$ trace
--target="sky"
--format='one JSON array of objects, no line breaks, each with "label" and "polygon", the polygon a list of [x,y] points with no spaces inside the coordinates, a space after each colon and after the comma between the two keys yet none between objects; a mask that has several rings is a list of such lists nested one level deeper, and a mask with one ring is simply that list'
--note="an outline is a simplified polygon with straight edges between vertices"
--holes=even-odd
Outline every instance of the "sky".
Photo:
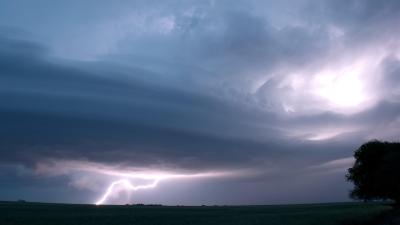
[{"label": "sky", "polygon": [[18,200],[49,202],[115,204],[137,203],[175,205],[201,205],[278,204],[347,201],[352,185],[345,180],[346,171],[353,163],[353,153],[361,144],[373,139],[398,141],[400,129],[400,35],[397,28],[400,24],[400,0],[279,0],[239,0],[163,1],[159,0],[135,1],[104,1],[0,0],[0,200]]}]

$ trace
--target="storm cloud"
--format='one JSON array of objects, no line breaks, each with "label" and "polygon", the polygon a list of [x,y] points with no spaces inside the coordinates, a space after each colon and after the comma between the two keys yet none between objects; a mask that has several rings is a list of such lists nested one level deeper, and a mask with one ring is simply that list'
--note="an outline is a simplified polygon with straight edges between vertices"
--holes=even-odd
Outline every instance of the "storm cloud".
[{"label": "storm cloud", "polygon": [[[399,93],[400,45],[398,27],[400,4],[395,1],[305,1],[286,1],[238,1],[233,4],[226,1],[146,1],[107,3],[70,1],[66,3],[10,1],[0,1],[0,169],[2,199],[25,198],[38,201],[75,202],[93,202],[106,187],[115,172],[160,171],[189,174],[214,172],[229,175],[194,181],[180,181],[182,186],[166,182],[164,188],[142,193],[134,201],[169,204],[260,204],[298,202],[342,201],[348,199],[348,188],[344,176],[354,150],[365,141],[372,139],[398,140],[400,112]],[[181,193],[197,192],[195,196]]]}]

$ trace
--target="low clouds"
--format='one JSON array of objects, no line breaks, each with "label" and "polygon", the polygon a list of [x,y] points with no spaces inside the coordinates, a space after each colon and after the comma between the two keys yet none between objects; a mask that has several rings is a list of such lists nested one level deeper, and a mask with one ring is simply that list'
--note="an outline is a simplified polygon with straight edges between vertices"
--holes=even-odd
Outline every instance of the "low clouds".
[{"label": "low clouds", "polygon": [[[219,203],[256,203],[255,199],[230,198],[248,185],[253,187],[265,202],[281,202],[267,196],[276,195],[290,201],[283,193],[272,189],[286,183],[281,179],[299,177],[296,182],[315,187],[319,194],[307,194],[310,200],[343,200],[347,198],[344,181],[345,165],[356,147],[369,139],[377,138],[393,140],[397,139],[400,107],[398,97],[400,89],[398,79],[400,53],[398,35],[394,30],[398,22],[397,1],[302,1],[297,4],[265,2],[238,2],[236,6],[223,1],[150,3],[152,7],[139,1],[135,3],[124,2],[112,6],[96,4],[92,15],[77,11],[73,20],[68,21],[57,16],[57,7],[50,13],[28,12],[11,2],[3,2],[4,10],[14,8],[14,12],[32,19],[25,24],[16,18],[1,23],[0,45],[0,162],[7,170],[26,171],[14,176],[16,187],[20,176],[30,181],[60,179],[52,185],[66,191],[72,187],[84,187],[97,182],[86,170],[49,177],[37,172],[50,160],[60,172],[64,161],[73,161],[81,165],[92,164],[110,167],[168,170],[193,173],[207,171],[247,171],[245,176],[217,182],[214,190],[197,190],[215,197],[219,188],[235,186],[225,197],[218,198]],[[335,181],[338,188],[334,199],[329,199],[317,183]],[[187,197],[186,202],[200,203],[199,199]],[[178,201],[178,196],[172,196],[164,202]],[[67,11],[77,3],[70,2],[64,7]],[[61,25],[53,24],[50,20],[59,20]],[[10,185],[13,179],[8,177]]]}]

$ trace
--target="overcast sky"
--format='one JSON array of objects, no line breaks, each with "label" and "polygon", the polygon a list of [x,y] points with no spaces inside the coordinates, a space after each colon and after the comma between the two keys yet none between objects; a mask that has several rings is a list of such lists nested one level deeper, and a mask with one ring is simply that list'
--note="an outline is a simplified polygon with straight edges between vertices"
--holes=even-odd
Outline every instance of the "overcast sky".
[{"label": "overcast sky", "polygon": [[400,118],[400,0],[298,0],[230,1],[226,0],[194,1],[153,0],[139,1],[106,1],[0,0],[0,200],[24,199],[30,201],[83,203],[96,203],[111,183],[123,179],[133,185],[147,185],[157,182],[155,187],[133,191],[125,184],[117,184],[104,202],[108,204],[133,203],[188,204],[265,204],[346,201],[352,185],[345,181],[346,169],[352,165],[352,153],[363,143],[372,139],[399,141]]}]

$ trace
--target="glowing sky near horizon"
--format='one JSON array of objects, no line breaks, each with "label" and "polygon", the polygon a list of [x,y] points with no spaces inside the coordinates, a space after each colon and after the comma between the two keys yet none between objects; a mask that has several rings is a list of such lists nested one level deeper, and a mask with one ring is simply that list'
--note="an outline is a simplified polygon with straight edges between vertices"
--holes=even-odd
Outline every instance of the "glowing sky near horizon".
[{"label": "glowing sky near horizon", "polygon": [[0,200],[24,199],[31,201],[116,204],[139,203],[200,205],[205,204],[260,204],[341,201],[348,200],[349,185],[344,178],[354,150],[369,139],[398,140],[400,129],[400,34],[395,30],[400,24],[400,2],[395,0],[298,0],[237,0],[234,5],[229,0],[191,1],[170,0],[101,2],[90,0],[52,1],[0,0]]},{"label": "glowing sky near horizon", "polygon": [[[94,203],[97,205],[101,205],[107,203],[109,203],[109,199],[116,196],[118,197],[120,191],[124,191],[131,195],[131,192],[147,189],[152,189],[157,187],[162,180],[187,179],[203,178],[219,176],[224,175],[221,173],[213,173],[191,174],[140,174],[138,175],[134,173],[132,174],[127,174],[123,176],[123,178],[112,182],[107,188],[101,197]],[[137,178],[148,181],[144,184],[135,184],[130,178]],[[125,201],[129,202],[130,200],[129,198]]]}]

